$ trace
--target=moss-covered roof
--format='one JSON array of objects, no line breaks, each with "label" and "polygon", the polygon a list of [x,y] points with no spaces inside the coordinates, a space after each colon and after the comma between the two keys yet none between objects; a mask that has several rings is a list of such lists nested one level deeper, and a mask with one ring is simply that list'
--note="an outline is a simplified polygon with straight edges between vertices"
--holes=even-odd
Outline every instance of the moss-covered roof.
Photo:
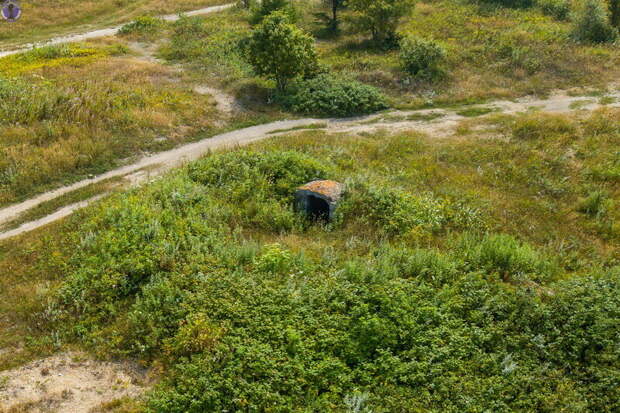
[{"label": "moss-covered roof", "polygon": [[344,189],[344,185],[338,182],[330,180],[317,180],[306,184],[298,188],[298,191],[308,191],[320,195],[329,200],[333,202],[338,201],[340,198]]}]

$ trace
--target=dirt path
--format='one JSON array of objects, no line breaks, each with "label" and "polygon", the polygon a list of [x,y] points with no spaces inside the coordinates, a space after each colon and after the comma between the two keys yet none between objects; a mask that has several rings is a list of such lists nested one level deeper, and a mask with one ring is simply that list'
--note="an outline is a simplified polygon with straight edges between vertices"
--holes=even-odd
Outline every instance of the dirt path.
[{"label": "dirt path", "polygon": [[147,379],[147,371],[127,362],[103,362],[90,359],[83,354],[65,353],[36,361],[22,367],[0,373],[0,379],[3,384],[0,388],[0,411],[25,412],[59,412],[86,413],[102,404],[124,397],[136,397],[142,393]]},{"label": "dirt path", "polygon": [[[82,41],[91,39],[116,35],[122,25],[106,28],[83,33],[57,37],[41,42],[25,44],[21,48],[5,51],[0,51],[0,58],[3,57],[20,53],[27,51],[35,47]],[[209,14],[225,10],[234,6],[234,3],[224,5],[208,7],[183,13],[186,16],[192,16]],[[164,20],[172,22],[179,19],[179,14],[169,15],[161,16]]]},{"label": "dirt path", "polygon": [[[14,220],[22,213],[40,204],[89,185],[116,177],[124,177],[149,168],[149,179],[158,176],[171,169],[197,159],[214,150],[241,146],[272,137],[289,133],[297,129],[319,125],[324,125],[325,130],[335,133],[352,133],[373,132],[379,130],[399,131],[404,130],[416,130],[439,138],[451,135],[460,122],[468,118],[454,110],[438,109],[413,111],[394,111],[367,116],[345,119],[318,119],[310,118],[280,121],[237,130],[146,157],[135,163],[118,168],[91,179],[85,180],[42,194],[24,202],[0,209],[0,224]],[[526,98],[514,102],[502,101],[468,107],[468,109],[488,108],[507,114],[513,114],[535,109],[542,112],[563,113],[578,110],[593,110],[603,106],[592,98],[586,97],[575,97],[564,94],[557,94],[545,100]],[[89,200],[63,208],[47,217],[24,225],[7,233],[0,234],[0,239],[5,239],[40,227],[70,214],[74,211],[89,204]],[[614,100],[606,107],[620,107],[620,92],[615,92],[607,95],[608,100]],[[145,179],[131,179],[131,185],[137,185]]]}]

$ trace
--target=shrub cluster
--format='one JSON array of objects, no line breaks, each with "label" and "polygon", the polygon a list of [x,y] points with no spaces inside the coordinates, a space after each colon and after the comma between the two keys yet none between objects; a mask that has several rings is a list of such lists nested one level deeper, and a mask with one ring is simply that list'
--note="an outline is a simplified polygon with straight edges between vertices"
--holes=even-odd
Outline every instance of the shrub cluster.
[{"label": "shrub cluster", "polygon": [[142,16],[137,18],[133,21],[122,26],[119,31],[119,34],[124,35],[138,35],[143,36],[148,35],[152,35],[156,33],[161,30],[165,26],[166,22],[162,19],[157,17],[149,16]]},{"label": "shrub cluster", "polygon": [[436,197],[431,193],[416,195],[393,188],[380,187],[359,182],[349,184],[349,193],[348,197],[338,212],[343,220],[354,226],[373,227],[383,233],[395,236],[412,237],[423,237],[443,230],[448,227],[459,228],[477,227],[479,230],[483,229],[480,210],[473,208],[469,208],[449,200]]},{"label": "shrub cluster", "polygon": [[538,5],[543,13],[547,15],[551,16],[559,20],[566,20],[569,18],[571,11],[571,3],[567,0],[538,0]]},{"label": "shrub cluster", "polygon": [[599,0],[587,0],[583,6],[575,13],[572,35],[575,40],[588,43],[603,43],[615,41],[618,37],[618,30],[610,23],[607,9],[605,4]]},{"label": "shrub cluster", "polygon": [[327,74],[323,74],[311,79],[298,81],[291,85],[285,92],[278,95],[276,99],[285,106],[296,112],[313,115],[324,116],[335,116],[340,117],[373,113],[388,108],[386,98],[374,87],[362,84],[354,80],[345,80]]},{"label": "shrub cluster", "polygon": [[432,79],[437,77],[442,73],[440,67],[446,56],[446,50],[436,42],[432,40],[426,40],[413,37],[409,37],[400,42],[400,57],[403,68],[406,72],[416,77],[427,79]]},{"label": "shrub cluster", "polygon": [[[167,378],[148,394],[148,412],[256,411],[345,411],[352,408],[385,412],[419,410],[450,411],[558,411],[574,405],[590,411],[617,411],[620,390],[612,378],[620,369],[620,352],[616,342],[620,329],[620,272],[615,270],[555,283],[557,267],[534,248],[506,235],[460,236],[443,252],[385,242],[358,255],[345,248],[312,249],[311,254],[268,241],[262,245],[257,240],[278,238],[281,227],[260,224],[290,210],[293,188],[309,179],[329,177],[329,172],[319,160],[292,151],[240,152],[211,156],[149,186],[112,197],[83,217],[79,241],[56,306],[48,311],[59,314],[70,332],[99,347],[105,346],[119,353],[162,360],[168,371]],[[436,230],[452,219],[442,201],[430,196],[416,197],[395,189],[374,189],[351,185],[343,210],[346,219],[394,232],[414,226]],[[340,239],[346,229],[334,226],[330,242]],[[307,242],[302,224],[292,238]],[[548,283],[549,294],[531,281]],[[301,225],[303,218],[291,212],[290,218]]]}]

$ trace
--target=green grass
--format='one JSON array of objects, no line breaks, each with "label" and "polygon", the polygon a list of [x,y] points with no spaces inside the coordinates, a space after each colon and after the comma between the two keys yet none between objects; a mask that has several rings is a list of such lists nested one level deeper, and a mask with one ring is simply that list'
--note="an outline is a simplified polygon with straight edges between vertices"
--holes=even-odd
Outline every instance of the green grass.
[{"label": "green grass", "polygon": [[192,90],[198,80],[165,66],[143,61],[128,54],[129,49],[122,41],[103,40],[90,43],[43,47],[29,52],[0,59],[0,115],[3,120],[0,131],[3,137],[0,147],[0,206],[26,199],[37,193],[96,174],[102,173],[145,152],[155,152],[169,149],[180,144],[208,137],[227,130],[277,119],[279,115],[274,110],[258,112],[247,111],[228,117],[218,112],[214,99],[207,95],[200,95]]},{"label": "green grass", "polygon": [[14,23],[0,25],[0,47],[5,49],[70,33],[83,32],[103,27],[114,26],[145,14],[173,14],[178,12],[227,3],[222,0],[181,0],[173,2],[161,0],[77,0],[69,4],[50,0],[40,0],[36,1],[22,1],[22,7],[23,11],[22,18]]},{"label": "green grass", "polygon": [[581,101],[576,101],[570,104],[569,108],[575,110],[583,109],[584,108],[596,102],[592,100],[579,100]]},{"label": "green grass", "polygon": [[431,112],[427,114],[413,114],[406,117],[406,120],[415,121],[430,121],[444,117],[445,117],[445,114],[438,112]]},{"label": "green grass", "polygon": [[[371,47],[367,37],[356,33],[345,23],[339,36],[320,39],[317,45],[321,62],[328,67],[331,73],[354,79],[377,87],[390,96],[392,104],[398,108],[415,108],[453,106],[459,104],[480,104],[495,99],[511,99],[532,94],[546,96],[555,89],[598,89],[602,91],[617,77],[617,65],[612,63],[620,57],[616,48],[609,45],[592,46],[576,44],[569,37],[570,23],[545,16],[538,8],[518,9],[483,7],[471,2],[455,0],[443,0],[436,2],[419,2],[412,16],[404,21],[400,28],[402,34],[434,39],[445,45],[449,55],[445,64],[446,76],[434,82],[411,80],[402,68],[397,51],[386,51]],[[172,61],[186,63],[195,68],[196,72],[245,100],[248,105],[269,102],[271,84],[254,76],[236,45],[238,41],[249,33],[248,14],[237,8],[220,15],[181,23],[169,34],[172,42],[164,48],[164,55]],[[305,5],[301,8],[300,25],[318,36],[321,31],[312,17],[321,7]]]},{"label": "green grass", "polygon": [[457,114],[461,116],[468,117],[476,117],[481,116],[497,111],[497,109],[496,108],[486,107],[475,107],[471,108],[468,108],[457,111]]},{"label": "green grass", "polygon": [[304,130],[323,129],[327,127],[327,124],[323,123],[314,123],[316,124],[304,125],[300,126],[286,129],[280,129],[272,131],[270,134],[277,134],[296,131]]},{"label": "green grass", "polygon": [[76,203],[90,199],[98,195],[106,193],[115,188],[124,182],[123,178],[112,178],[93,184],[87,186],[42,203],[35,207],[28,210],[20,215],[15,219],[5,223],[0,226],[0,231],[4,232],[18,227],[24,223],[34,221],[49,215],[62,208]]}]

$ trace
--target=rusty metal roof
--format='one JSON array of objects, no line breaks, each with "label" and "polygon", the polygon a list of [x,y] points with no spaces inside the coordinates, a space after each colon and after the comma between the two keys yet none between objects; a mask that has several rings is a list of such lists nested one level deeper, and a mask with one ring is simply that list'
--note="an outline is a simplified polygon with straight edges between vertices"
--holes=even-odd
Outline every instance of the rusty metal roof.
[{"label": "rusty metal roof", "polygon": [[309,191],[321,195],[326,198],[332,201],[337,201],[341,197],[344,187],[344,185],[338,182],[329,180],[317,180],[306,184],[298,188],[299,191]]}]

